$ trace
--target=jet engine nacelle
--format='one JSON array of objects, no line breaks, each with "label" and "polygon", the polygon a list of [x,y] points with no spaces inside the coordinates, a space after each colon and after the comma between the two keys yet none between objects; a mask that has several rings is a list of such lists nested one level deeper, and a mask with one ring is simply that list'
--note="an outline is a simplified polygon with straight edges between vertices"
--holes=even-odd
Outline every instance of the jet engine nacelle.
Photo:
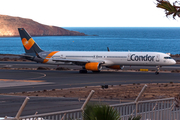
[{"label": "jet engine nacelle", "polygon": [[101,64],[97,62],[93,62],[89,63],[86,63],[85,66],[86,71],[87,70],[96,71],[100,71],[102,68]]},{"label": "jet engine nacelle", "polygon": [[124,66],[120,65],[114,65],[112,66],[107,66],[107,68],[116,69],[118,69],[119,70],[124,68]]}]

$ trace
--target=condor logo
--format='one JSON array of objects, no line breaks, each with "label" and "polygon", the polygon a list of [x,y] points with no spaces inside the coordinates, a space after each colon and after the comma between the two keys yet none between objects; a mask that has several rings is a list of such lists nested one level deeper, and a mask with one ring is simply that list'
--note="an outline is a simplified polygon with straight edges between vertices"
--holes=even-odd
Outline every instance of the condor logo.
[{"label": "condor logo", "polygon": [[155,56],[149,56],[148,54],[144,56],[140,56],[133,54],[130,56],[130,61],[154,61]]},{"label": "condor logo", "polygon": [[31,37],[28,41],[26,38],[23,38],[22,41],[23,46],[28,50],[32,49],[31,48],[34,44],[35,43],[33,39]]}]

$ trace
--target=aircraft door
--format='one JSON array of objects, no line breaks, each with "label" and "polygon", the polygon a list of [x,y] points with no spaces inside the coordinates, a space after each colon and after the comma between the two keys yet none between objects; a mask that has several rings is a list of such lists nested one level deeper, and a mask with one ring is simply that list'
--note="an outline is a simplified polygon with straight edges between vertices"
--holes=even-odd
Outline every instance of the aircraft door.
[{"label": "aircraft door", "polygon": [[62,53],[60,56],[61,59],[65,59],[64,55]]},{"label": "aircraft door", "polygon": [[93,58],[93,59],[97,59],[96,58],[97,55],[94,55]]},{"label": "aircraft door", "polygon": [[128,53],[127,60],[127,61],[131,61],[131,57],[130,59],[131,56],[131,53]]},{"label": "aircraft door", "polygon": [[160,54],[156,55],[156,62],[160,62],[160,55],[158,55]]}]

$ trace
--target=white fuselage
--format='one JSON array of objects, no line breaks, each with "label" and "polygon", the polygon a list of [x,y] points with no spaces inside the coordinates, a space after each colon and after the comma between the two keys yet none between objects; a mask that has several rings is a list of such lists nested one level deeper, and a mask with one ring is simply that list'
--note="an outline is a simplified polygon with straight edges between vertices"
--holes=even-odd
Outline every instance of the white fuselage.
[{"label": "white fuselage", "polygon": [[59,51],[51,57],[47,63],[52,64],[59,64],[59,62],[55,61],[52,60],[57,59],[65,59],[70,60],[68,59],[77,60],[84,60],[95,61],[99,61],[99,62],[103,61],[105,62],[101,65],[103,66],[122,65],[144,65],[157,66],[157,65],[161,66],[168,65],[173,65],[177,62],[168,55],[164,53],[158,52],[110,52],[112,51],[108,52],[103,51],[97,52],[91,51],[93,52],[82,51],[84,52],[78,51]]}]

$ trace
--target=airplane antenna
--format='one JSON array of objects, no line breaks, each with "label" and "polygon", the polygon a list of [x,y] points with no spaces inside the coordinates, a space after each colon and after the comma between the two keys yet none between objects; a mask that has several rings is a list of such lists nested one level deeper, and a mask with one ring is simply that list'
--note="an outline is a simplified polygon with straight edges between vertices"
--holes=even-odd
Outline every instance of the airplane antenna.
[{"label": "airplane antenna", "polygon": [[109,53],[110,51],[109,47],[108,46],[107,49]]}]

